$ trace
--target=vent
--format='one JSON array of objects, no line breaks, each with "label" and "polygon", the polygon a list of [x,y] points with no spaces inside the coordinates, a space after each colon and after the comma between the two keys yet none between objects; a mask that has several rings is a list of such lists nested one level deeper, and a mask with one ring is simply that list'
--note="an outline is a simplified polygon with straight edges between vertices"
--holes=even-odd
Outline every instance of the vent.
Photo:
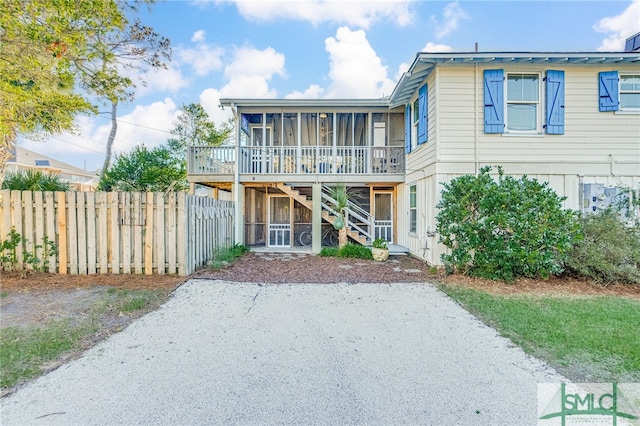
[{"label": "vent", "polygon": [[35,160],[35,165],[38,166],[50,166],[49,160]]}]

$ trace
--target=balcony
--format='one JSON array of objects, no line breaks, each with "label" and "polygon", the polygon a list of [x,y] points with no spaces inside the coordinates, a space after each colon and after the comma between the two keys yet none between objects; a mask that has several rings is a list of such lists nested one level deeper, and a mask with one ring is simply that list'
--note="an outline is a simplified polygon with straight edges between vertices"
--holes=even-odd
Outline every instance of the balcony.
[{"label": "balcony", "polygon": [[190,180],[198,182],[233,182],[236,167],[239,167],[240,182],[248,178],[253,181],[263,181],[284,179],[288,181],[316,181],[318,175],[326,175],[323,181],[340,180],[358,178],[363,181],[402,181],[405,173],[405,152],[402,146],[363,147],[359,146],[313,147],[296,146],[258,147],[238,147],[239,162],[236,158],[236,147],[217,147],[200,146],[188,148],[188,173]]}]

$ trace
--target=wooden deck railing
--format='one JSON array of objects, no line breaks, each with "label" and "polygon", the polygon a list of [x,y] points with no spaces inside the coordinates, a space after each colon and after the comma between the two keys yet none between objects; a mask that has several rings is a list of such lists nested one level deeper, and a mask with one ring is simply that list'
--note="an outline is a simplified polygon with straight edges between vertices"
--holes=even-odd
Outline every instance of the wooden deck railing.
[{"label": "wooden deck railing", "polygon": [[405,170],[405,158],[404,147],[288,147],[239,147],[239,162],[235,158],[236,147],[190,147],[188,155],[188,174],[218,175],[229,175],[235,173],[235,169],[238,165],[240,174],[354,174],[359,175],[382,174],[403,174]]}]

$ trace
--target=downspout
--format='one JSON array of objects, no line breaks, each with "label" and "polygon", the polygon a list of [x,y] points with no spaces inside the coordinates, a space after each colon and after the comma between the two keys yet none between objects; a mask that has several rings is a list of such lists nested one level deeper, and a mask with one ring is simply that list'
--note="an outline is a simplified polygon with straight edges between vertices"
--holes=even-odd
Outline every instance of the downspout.
[{"label": "downspout", "polygon": [[477,177],[479,170],[479,138],[478,133],[479,129],[478,122],[479,118],[478,107],[478,92],[479,86],[478,82],[479,78],[479,65],[477,62],[474,66],[474,131],[474,173]]}]

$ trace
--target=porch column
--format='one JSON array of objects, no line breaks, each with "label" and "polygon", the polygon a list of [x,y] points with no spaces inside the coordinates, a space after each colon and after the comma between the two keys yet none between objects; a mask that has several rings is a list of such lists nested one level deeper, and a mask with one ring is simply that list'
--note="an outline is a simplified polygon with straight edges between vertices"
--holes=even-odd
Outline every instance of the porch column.
[{"label": "porch column", "polygon": [[234,183],[232,189],[235,209],[234,214],[234,243],[241,244],[245,244],[244,237],[244,186],[238,183]]},{"label": "porch column", "polygon": [[312,252],[315,254],[319,254],[322,248],[322,187],[320,183],[314,183],[312,186]]}]

